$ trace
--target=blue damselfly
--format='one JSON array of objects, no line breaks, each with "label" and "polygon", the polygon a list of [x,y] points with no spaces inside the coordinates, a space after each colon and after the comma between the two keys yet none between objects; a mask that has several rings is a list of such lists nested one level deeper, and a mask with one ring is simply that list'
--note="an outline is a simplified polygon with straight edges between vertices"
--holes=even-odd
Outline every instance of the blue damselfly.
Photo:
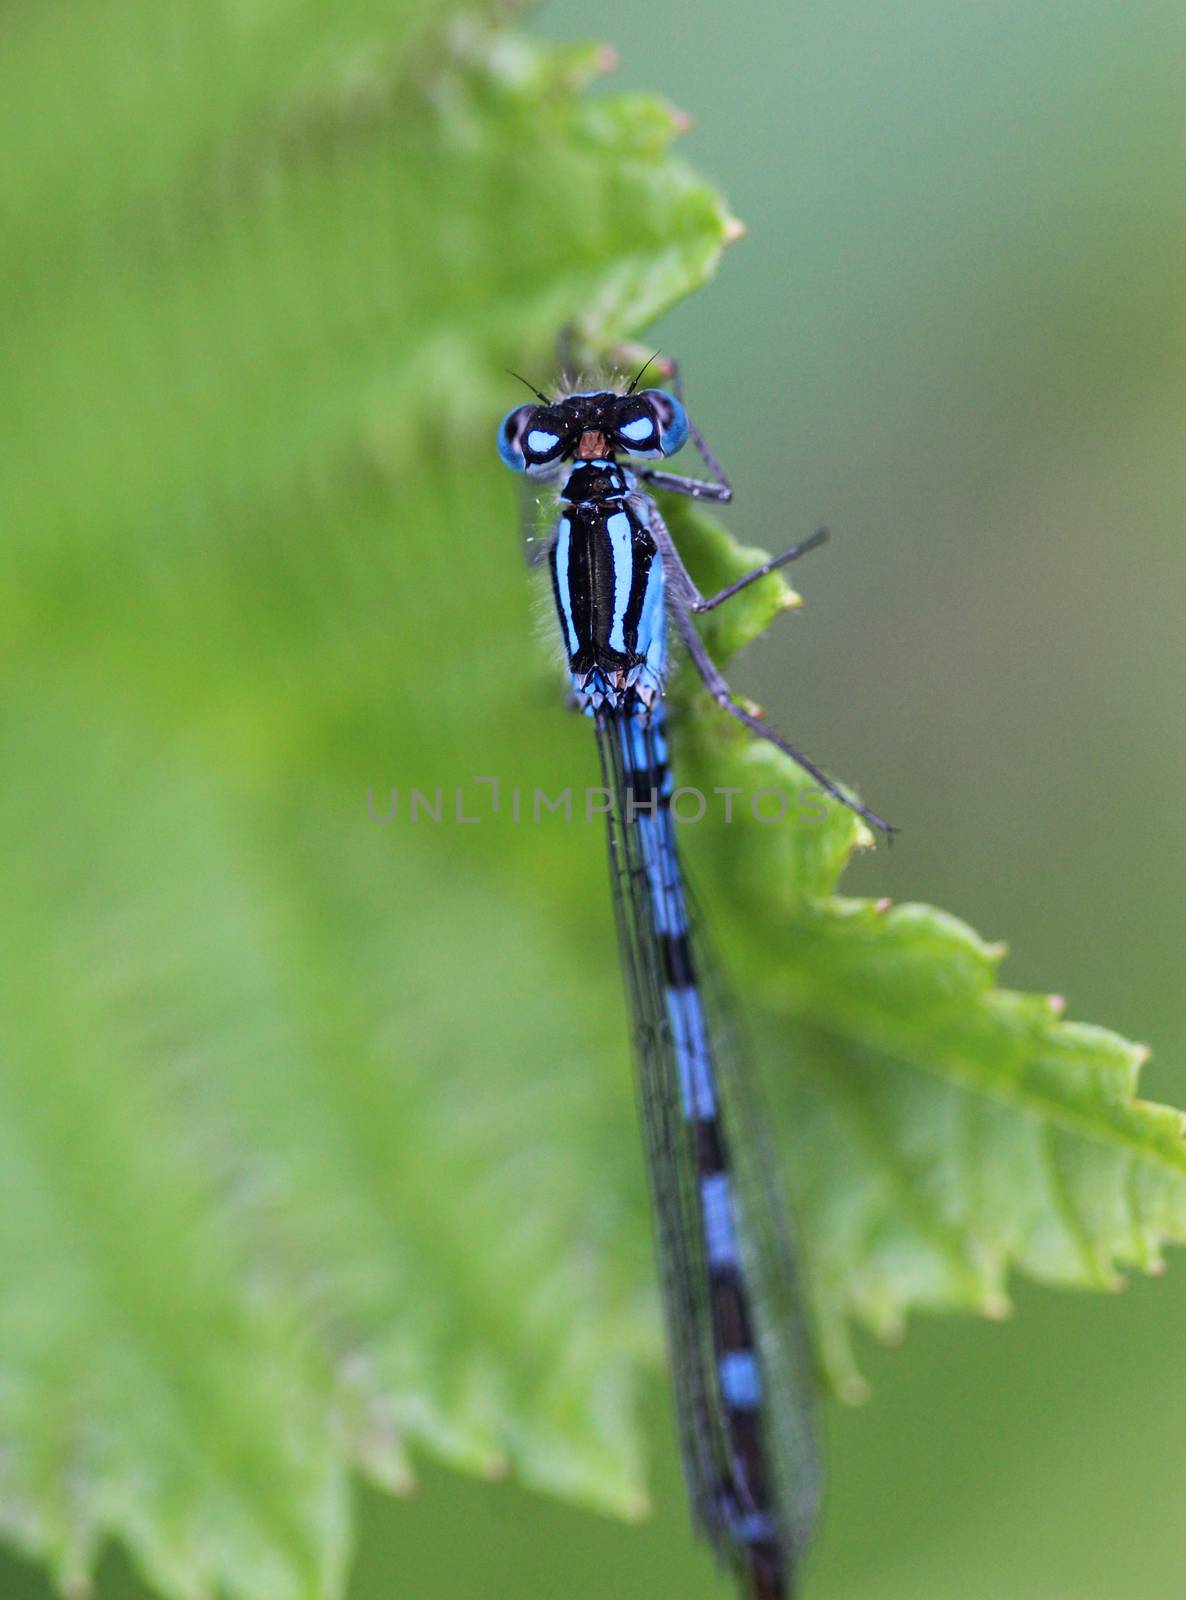
[{"label": "blue damselfly", "polygon": [[[730,482],[685,412],[673,367],[673,390],[637,389],[643,374],[619,388],[544,396],[510,411],[499,429],[499,452],[508,467],[557,486],[559,514],[535,559],[547,560],[575,706],[594,722],[606,788],[610,792],[609,843],[620,944],[632,1012],[660,1274],[686,1481],[694,1523],[742,1580],[751,1600],[785,1600],[816,1522],[820,1478],[815,1378],[786,1214],[754,1085],[731,1031],[721,1026],[703,941],[697,934],[675,842],[664,701],[670,627],[721,708],[794,759],[822,788],[880,828],[889,826],[838,789],[811,761],[736,701],[709,656],[692,620],[822,542],[821,532],[709,597],[702,596],[685,568],[651,491],[658,489],[720,503],[732,499]],[[706,463],[708,480],[624,465],[618,457],[652,460],[673,455],[690,437]]]}]

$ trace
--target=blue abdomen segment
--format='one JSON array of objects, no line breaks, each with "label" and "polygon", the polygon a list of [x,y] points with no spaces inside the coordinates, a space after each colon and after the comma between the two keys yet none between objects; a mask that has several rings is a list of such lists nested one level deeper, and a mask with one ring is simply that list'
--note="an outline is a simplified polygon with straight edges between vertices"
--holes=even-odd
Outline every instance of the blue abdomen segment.
[{"label": "blue abdomen segment", "polygon": [[733,1201],[730,1177],[725,1172],[715,1172],[701,1178],[701,1207],[704,1223],[706,1249],[710,1265],[714,1267],[736,1267],[740,1265],[733,1212]]},{"label": "blue abdomen segment", "polygon": [[632,783],[632,807],[648,883],[653,931],[660,943],[666,980],[665,1005],[678,1066],[683,1113],[689,1121],[712,1122],[718,1115],[709,1036],[690,948],[688,915],[670,805],[673,782],[667,754],[664,711],[659,706],[648,714],[623,719],[620,730],[625,770]]},{"label": "blue abdomen segment", "polygon": [[761,1399],[761,1386],[756,1355],[752,1349],[726,1350],[720,1357],[718,1363],[722,1393],[728,1406],[738,1411],[755,1410]]}]

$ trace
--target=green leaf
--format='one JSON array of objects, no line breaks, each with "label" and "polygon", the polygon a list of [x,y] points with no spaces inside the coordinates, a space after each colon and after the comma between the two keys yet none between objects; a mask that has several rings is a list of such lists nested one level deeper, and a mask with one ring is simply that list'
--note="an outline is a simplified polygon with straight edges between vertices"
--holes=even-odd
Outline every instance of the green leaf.
[{"label": "green leaf", "polygon": [[[0,74],[11,344],[2,375],[5,691],[0,713],[0,1503],[11,1536],[78,1588],[106,1538],[119,1538],[163,1595],[312,1600],[342,1595],[350,1550],[349,1473],[404,1492],[418,1448],[630,1516],[646,1509],[637,1389],[662,1363],[645,1195],[598,820],[535,814],[534,796],[597,781],[586,725],[562,712],[554,664],[538,646],[515,534],[515,488],[493,455],[493,424],[518,397],[504,366],[547,375],[556,328],[572,322],[592,353],[607,352],[708,276],[734,227],[719,197],[670,155],[681,117],[651,97],[585,96],[603,53],[533,48],[468,9],[284,0],[170,7],[154,21],[128,0],[94,0],[66,11],[45,2],[14,17]],[[1000,1311],[1011,1265],[1050,1281],[1105,1287],[1126,1262],[1149,1267],[1186,1222],[1180,1118],[1132,1099],[1136,1049],[993,986],[999,954],[941,913],[833,899],[836,878],[864,830],[835,807],[821,820],[688,831],[769,1065],[828,1371],[851,1391],[850,1320],[892,1332],[912,1304]],[[691,780],[803,793],[802,775],[680,686],[675,696]],[[709,518],[673,504],[672,528],[705,585],[729,581],[752,563]],[[714,618],[707,637],[723,660],[793,603],[770,577]]]},{"label": "green leaf", "polygon": [[[1147,1050],[1103,1029],[1064,1021],[1062,997],[1018,994],[995,986],[1005,947],[987,944],[960,920],[928,907],[836,897],[837,879],[854,850],[874,843],[866,825],[831,801],[824,807],[812,780],[779,752],[727,725],[697,693],[694,720],[684,731],[687,779],[703,789],[735,787],[738,810],[765,789],[762,817],[775,816],[781,794],[788,825],[713,826],[696,830],[694,859],[715,882],[716,905],[760,1009],[786,1157],[786,1178],[800,1221],[823,1362],[837,1391],[855,1399],[864,1393],[848,1334],[854,1318],[888,1339],[898,1336],[911,1306],[1006,1315],[1008,1272],[1014,1266],[1045,1283],[1101,1289],[1119,1287],[1119,1265],[1160,1272],[1162,1243],[1186,1237],[1186,1145],[1182,1113],[1133,1098]],[[725,585],[763,557],[731,545],[702,514],[668,504],[668,520],[705,590]],[[798,602],[771,578],[731,604],[731,632],[717,627],[709,636],[719,662],[749,640],[779,611]]]}]

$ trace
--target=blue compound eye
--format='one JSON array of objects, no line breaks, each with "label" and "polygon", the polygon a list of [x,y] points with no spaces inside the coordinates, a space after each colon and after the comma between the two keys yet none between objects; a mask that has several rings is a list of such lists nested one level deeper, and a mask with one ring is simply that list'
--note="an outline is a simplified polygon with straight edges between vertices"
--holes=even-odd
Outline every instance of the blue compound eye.
[{"label": "blue compound eye", "polygon": [[682,448],[688,436],[688,421],[683,405],[669,392],[658,389],[645,390],[640,398],[649,401],[654,410],[659,428],[661,453],[665,456],[673,455]]},{"label": "blue compound eye", "polygon": [[618,447],[627,454],[651,458],[673,454],[681,448],[687,436],[687,420],[682,404],[666,391],[653,389],[622,399],[615,421],[615,434]]},{"label": "blue compound eye", "polygon": [[549,408],[528,404],[511,411],[504,419],[499,429],[498,442],[499,452],[503,460],[513,471],[529,471],[551,465],[564,454],[569,442],[570,424]]},{"label": "blue compound eye", "polygon": [[525,471],[527,466],[523,441],[531,419],[539,407],[529,404],[518,407],[509,412],[503,420],[498,431],[498,449],[503,462],[514,471]]}]

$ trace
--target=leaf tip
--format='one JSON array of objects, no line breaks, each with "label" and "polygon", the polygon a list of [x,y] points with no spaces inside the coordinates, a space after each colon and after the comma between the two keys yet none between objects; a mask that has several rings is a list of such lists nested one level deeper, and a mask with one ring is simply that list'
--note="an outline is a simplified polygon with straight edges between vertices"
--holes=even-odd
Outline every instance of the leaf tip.
[{"label": "leaf tip", "polygon": [[869,1400],[871,1393],[871,1384],[858,1374],[853,1373],[846,1375],[836,1383],[836,1394],[843,1403],[850,1405],[864,1404]]},{"label": "leaf tip", "polygon": [[512,1469],[510,1459],[503,1453],[492,1453],[482,1462],[481,1475],[488,1481],[494,1483],[506,1482],[510,1477]]},{"label": "leaf tip", "polygon": [[879,915],[884,916],[890,911],[893,905],[893,900],[889,897],[883,897],[873,902],[872,910]]},{"label": "leaf tip", "polygon": [[1052,1015],[1057,1019],[1063,1016],[1067,1007],[1067,1001],[1065,996],[1051,993],[1046,997],[1048,1007]]},{"label": "leaf tip", "polygon": [[748,230],[745,224],[739,219],[729,215],[724,221],[723,230],[723,237],[726,244],[731,244],[744,237]]},{"label": "leaf tip", "polygon": [[386,1483],[374,1478],[373,1481],[380,1481],[380,1487],[388,1489],[392,1496],[406,1502],[416,1501],[422,1495],[422,1485],[420,1479],[413,1473],[409,1471],[402,1474],[392,1475]]},{"label": "leaf tip", "polygon": [[1013,1314],[1013,1304],[1009,1297],[1002,1293],[990,1293],[982,1303],[982,1312],[987,1319],[998,1323],[1006,1321]]},{"label": "leaf tip", "polygon": [[885,1304],[877,1308],[874,1313],[874,1330],[879,1341],[888,1348],[898,1347],[904,1342],[907,1331],[906,1320],[901,1308],[896,1305]]},{"label": "leaf tip", "polygon": [[617,50],[607,44],[602,44],[597,47],[593,59],[594,70],[603,75],[608,75],[617,71],[620,66],[620,56]]},{"label": "leaf tip", "polygon": [[420,1491],[420,1482],[405,1460],[391,1456],[388,1452],[366,1451],[360,1457],[359,1464],[368,1481],[375,1485],[378,1489],[396,1499],[410,1501],[417,1497]]},{"label": "leaf tip", "polygon": [[695,125],[695,120],[692,115],[677,107],[671,107],[671,121],[674,132],[679,136],[692,130]]},{"label": "leaf tip", "polygon": [[634,1523],[640,1523],[649,1519],[653,1513],[652,1503],[648,1495],[643,1490],[635,1490],[624,1499],[621,1506],[621,1514],[626,1521]]}]

